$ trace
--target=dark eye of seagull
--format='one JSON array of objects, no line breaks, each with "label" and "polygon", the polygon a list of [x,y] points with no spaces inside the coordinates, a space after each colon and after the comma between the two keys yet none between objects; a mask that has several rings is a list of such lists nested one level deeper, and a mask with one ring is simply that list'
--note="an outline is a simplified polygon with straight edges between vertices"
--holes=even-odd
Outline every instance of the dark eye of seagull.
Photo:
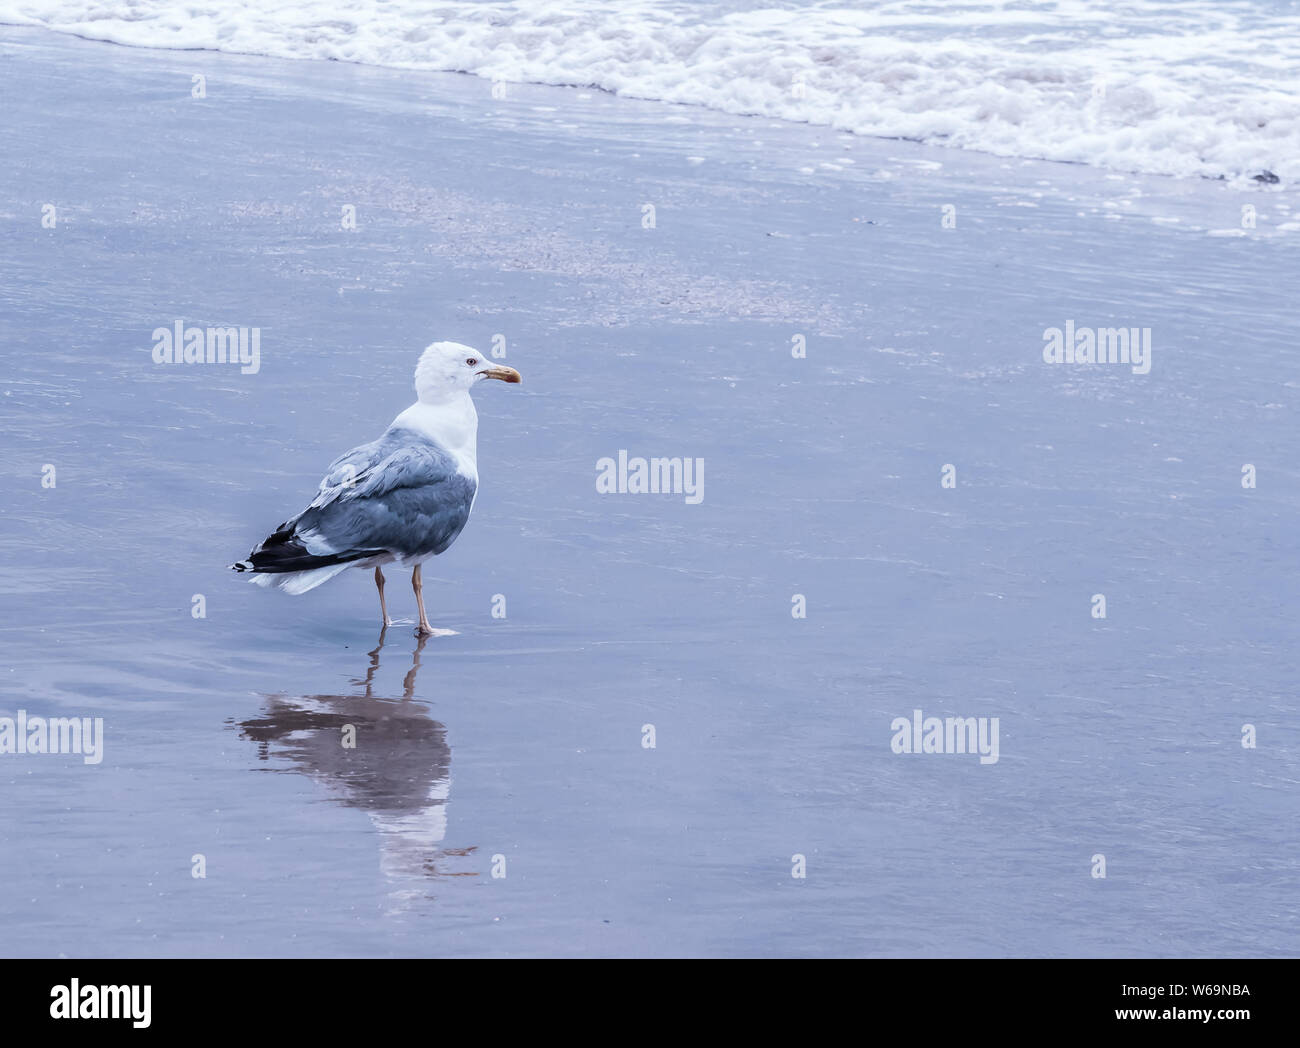
[{"label": "dark eye of seagull", "polygon": [[471,357],[466,360],[466,364],[472,367],[476,365],[478,362],[476,359]]}]

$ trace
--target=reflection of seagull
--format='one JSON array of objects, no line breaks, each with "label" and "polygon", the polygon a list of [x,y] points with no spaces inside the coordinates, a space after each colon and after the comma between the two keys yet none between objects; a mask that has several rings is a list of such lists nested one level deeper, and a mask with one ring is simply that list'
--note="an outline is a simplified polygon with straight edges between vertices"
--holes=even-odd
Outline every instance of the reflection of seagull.
[{"label": "reflection of seagull", "polygon": [[449,547],[467,522],[477,489],[476,444],[477,416],[469,389],[485,377],[520,383],[519,373],[512,368],[490,365],[474,350],[458,343],[438,342],[424,349],[415,372],[416,403],[401,413],[380,438],[341,455],[329,467],[312,502],[299,515],[282,524],[242,561],[232,566],[238,572],[254,572],[254,583],[279,586],[293,595],[308,591],[349,567],[374,567],[384,626],[391,625],[385,605],[383,563],[413,566],[412,583],[419,611],[419,634],[432,635],[422,599],[421,564]]},{"label": "reflection of seagull", "polygon": [[[450,752],[444,727],[430,718],[423,704],[411,700],[426,638],[421,636],[406,676],[402,701],[373,696],[373,684],[385,638],[381,632],[379,644],[370,654],[370,664],[363,681],[364,695],[267,696],[265,715],[239,723],[243,736],[258,743],[260,760],[282,756],[327,788],[343,807],[363,809],[380,834],[381,869],[392,880],[422,878],[443,873],[434,866],[447,826],[445,805],[450,791]],[[472,850],[443,850],[444,855],[461,856]]]}]

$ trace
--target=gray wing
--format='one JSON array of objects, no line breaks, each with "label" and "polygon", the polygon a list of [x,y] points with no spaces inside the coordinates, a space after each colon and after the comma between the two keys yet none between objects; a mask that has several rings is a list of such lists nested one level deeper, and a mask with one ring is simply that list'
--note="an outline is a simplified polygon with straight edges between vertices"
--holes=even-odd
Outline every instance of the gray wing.
[{"label": "gray wing", "polygon": [[388,551],[408,556],[424,556],[442,553],[454,541],[468,519],[476,488],[474,481],[458,472],[455,459],[438,444],[408,430],[390,430],[377,440],[342,455],[330,465],[310,506],[293,523],[293,530],[300,543],[313,554],[339,554],[362,551]]}]

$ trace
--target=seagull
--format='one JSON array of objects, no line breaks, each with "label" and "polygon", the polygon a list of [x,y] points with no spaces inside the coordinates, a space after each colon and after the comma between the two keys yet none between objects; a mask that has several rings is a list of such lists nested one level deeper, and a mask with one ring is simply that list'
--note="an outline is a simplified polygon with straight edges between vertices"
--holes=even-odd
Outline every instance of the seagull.
[{"label": "seagull", "polygon": [[412,566],[412,584],[419,611],[419,636],[433,635],[422,599],[421,565],[427,558],[445,552],[468,521],[477,490],[476,442],[477,415],[469,390],[484,378],[519,384],[521,376],[514,368],[488,363],[476,349],[454,342],[434,342],[423,351],[415,370],[416,403],[399,414],[379,439],[352,449],[331,462],[313,500],[300,514],[283,523],[232,570],[253,573],[252,582],[297,595],[317,587],[349,567],[373,568],[384,628],[393,624],[387,615],[382,565]]}]

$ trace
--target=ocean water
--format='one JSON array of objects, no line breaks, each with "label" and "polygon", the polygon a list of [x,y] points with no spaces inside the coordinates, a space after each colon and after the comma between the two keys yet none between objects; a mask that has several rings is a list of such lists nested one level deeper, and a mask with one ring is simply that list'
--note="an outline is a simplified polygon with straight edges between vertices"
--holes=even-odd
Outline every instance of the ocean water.
[{"label": "ocean water", "polygon": [[1295,0],[996,0],[978,3],[869,0],[862,2],[683,2],[679,0],[511,0],[505,3],[396,0],[324,4],[299,0],[109,0],[91,5],[75,0],[0,0],[0,23],[44,26],[93,39],[143,47],[199,49],[472,73],[490,80],[593,87],[630,97],[708,107],[728,113],[777,117],[875,136],[907,139],[1011,157],[1043,158],[1131,171],[1245,180],[1300,177],[1300,9]]},{"label": "ocean water", "polygon": [[[65,755],[0,755],[0,952],[10,955],[503,956],[561,955],[1290,956],[1300,943],[1297,552],[1296,191],[1011,158],[571,88],[514,84],[502,99],[479,77],[260,56],[116,47],[30,27],[0,30],[0,219],[1,715],[102,717],[106,735],[100,764]],[[466,532],[425,571],[430,617],[455,634],[417,641],[406,573],[390,572],[389,606],[401,622],[380,635],[373,583],[355,571],[297,599],[250,586],[226,568],[311,495],[326,462],[378,433],[408,402],[415,357],[435,337],[489,349],[499,337],[524,383],[478,390],[480,495]],[[261,328],[261,367],[158,365],[151,332],[176,322]],[[1151,328],[1152,368],[1047,365],[1042,333],[1067,324]],[[620,454],[702,458],[704,498],[599,492],[597,461]],[[894,752],[895,722],[922,716],[998,718],[999,759]]]}]

